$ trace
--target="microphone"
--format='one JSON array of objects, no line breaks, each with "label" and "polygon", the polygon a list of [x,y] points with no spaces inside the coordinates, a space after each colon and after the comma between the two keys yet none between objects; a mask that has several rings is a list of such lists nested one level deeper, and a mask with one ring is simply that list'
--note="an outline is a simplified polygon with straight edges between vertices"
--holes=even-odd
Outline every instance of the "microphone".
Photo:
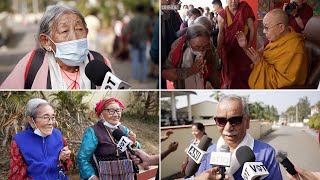
[{"label": "microphone", "polygon": [[229,146],[225,144],[217,144],[217,152],[213,152],[211,153],[210,164],[212,165],[219,166],[219,172],[221,175],[221,180],[225,178],[225,174],[226,170],[225,167],[229,167],[231,163],[231,155]]},{"label": "microphone", "polygon": [[187,153],[189,156],[188,160],[189,160],[185,171],[186,177],[187,178],[195,174],[197,171],[200,165],[200,162],[202,158],[206,153],[205,152],[208,148],[210,145],[212,141],[212,139],[206,135],[204,135],[201,139],[199,144],[198,146],[192,145],[194,144],[190,145],[190,146],[187,152]]},{"label": "microphone", "polygon": [[263,179],[269,175],[269,173],[265,166],[264,166],[262,162],[255,162],[255,156],[252,150],[247,146],[242,146],[238,148],[236,152],[236,157],[238,161],[241,166],[243,165],[243,169],[241,175],[244,180],[259,180]]},{"label": "microphone", "polygon": [[293,176],[293,175],[297,174],[297,172],[294,167],[294,166],[291,162],[287,157],[287,153],[283,152],[284,151],[279,150],[276,155],[276,159],[279,164],[280,162],[287,171],[289,173]]},{"label": "microphone", "polygon": [[101,89],[130,89],[131,87],[129,84],[123,81],[113,74],[111,73],[111,69],[104,63],[98,60],[92,60],[86,65],[85,69],[85,73],[89,80],[98,86],[101,86]]},{"label": "microphone", "polygon": [[112,136],[118,141],[117,146],[122,152],[127,151],[125,150],[129,150],[129,152],[133,155],[134,155],[140,159],[140,161],[138,162],[142,163],[143,161],[136,153],[131,147],[132,143],[132,141],[127,137],[125,135],[120,129],[116,129],[112,132]]}]

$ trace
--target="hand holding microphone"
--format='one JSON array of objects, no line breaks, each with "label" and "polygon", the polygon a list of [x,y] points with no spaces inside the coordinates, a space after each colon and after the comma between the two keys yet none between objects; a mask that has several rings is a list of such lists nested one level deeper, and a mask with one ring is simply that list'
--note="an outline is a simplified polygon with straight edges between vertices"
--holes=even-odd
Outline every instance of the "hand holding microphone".
[{"label": "hand holding microphone", "polygon": [[130,153],[140,159],[140,163],[144,162],[143,161],[135,152],[131,147],[132,141],[127,137],[125,135],[120,129],[116,129],[112,132],[112,136],[118,141],[117,147],[123,152],[127,150],[129,150]]},{"label": "hand holding microphone", "polygon": [[199,145],[196,147],[191,145],[188,150],[187,154],[189,155],[189,161],[187,165],[185,173],[187,178],[194,175],[197,171],[200,165],[201,157],[203,157],[205,153],[210,145],[212,141],[213,140],[206,135],[204,135],[201,139]]}]

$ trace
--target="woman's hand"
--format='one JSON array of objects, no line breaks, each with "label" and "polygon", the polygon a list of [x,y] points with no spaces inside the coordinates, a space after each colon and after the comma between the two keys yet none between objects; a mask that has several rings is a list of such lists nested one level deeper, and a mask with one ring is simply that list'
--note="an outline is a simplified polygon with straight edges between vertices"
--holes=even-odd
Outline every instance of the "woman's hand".
[{"label": "woman's hand", "polygon": [[238,43],[240,47],[246,50],[248,46],[248,42],[243,32],[242,31],[238,31],[235,36],[236,36]]},{"label": "woman's hand", "polygon": [[128,138],[134,143],[132,144],[136,144],[136,134],[131,131],[130,131],[128,135]]},{"label": "woman's hand", "polygon": [[60,151],[59,158],[60,160],[64,161],[68,159],[69,158],[70,158],[71,151],[68,149],[68,146],[66,146]]},{"label": "woman's hand", "polygon": [[195,61],[190,68],[190,75],[192,75],[200,72],[205,68],[205,64],[207,62],[203,59],[199,59]]}]

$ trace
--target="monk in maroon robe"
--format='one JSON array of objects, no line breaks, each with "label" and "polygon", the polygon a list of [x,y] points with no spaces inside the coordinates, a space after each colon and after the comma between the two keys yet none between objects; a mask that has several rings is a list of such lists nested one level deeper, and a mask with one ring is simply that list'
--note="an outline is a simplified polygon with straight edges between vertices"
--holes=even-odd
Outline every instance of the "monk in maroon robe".
[{"label": "monk in maroon robe", "polygon": [[[305,2],[304,1],[306,0],[291,0],[291,3],[295,2],[297,4],[297,8],[292,10],[288,15],[289,21],[289,26],[290,26],[297,32],[301,33],[304,29],[305,26],[309,20],[313,15],[313,11],[312,7]],[[283,7],[283,11],[287,7],[288,3],[285,3]]]},{"label": "monk in maroon robe", "polygon": [[254,26],[253,22],[255,19],[255,17],[251,7],[249,6],[247,2],[243,1],[239,3],[239,0],[227,0],[228,6],[224,9],[219,12],[218,21],[220,31],[218,35],[218,52],[222,60],[222,88],[227,89],[249,89],[248,81],[251,71],[250,66],[252,62],[245,53],[244,49],[243,49],[238,45],[237,40],[235,36],[237,31],[244,31],[248,41],[249,42],[248,47],[251,47],[254,35]]}]

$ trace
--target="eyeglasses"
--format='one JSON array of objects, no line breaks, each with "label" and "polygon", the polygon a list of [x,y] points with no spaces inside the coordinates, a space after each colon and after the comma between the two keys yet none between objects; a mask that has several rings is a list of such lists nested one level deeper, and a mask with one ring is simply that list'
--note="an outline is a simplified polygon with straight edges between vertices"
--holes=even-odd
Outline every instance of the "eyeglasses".
[{"label": "eyeglasses", "polygon": [[282,24],[283,23],[279,23],[275,25],[270,27],[263,26],[263,29],[268,32],[270,29],[278,25]]},{"label": "eyeglasses", "polygon": [[44,119],[48,124],[51,119],[53,123],[54,122],[56,121],[56,117],[55,116],[51,116],[45,115],[41,117],[35,117],[38,118]]},{"label": "eyeglasses", "polygon": [[120,114],[122,113],[123,109],[119,108],[121,109],[105,109],[103,110],[107,110],[109,114],[110,115],[114,115],[115,113]]},{"label": "eyeglasses", "polygon": [[228,118],[222,117],[215,117],[214,120],[215,120],[217,125],[221,127],[224,127],[227,123],[228,122],[233,126],[239,125],[241,124],[244,117],[245,116],[236,116]]}]

